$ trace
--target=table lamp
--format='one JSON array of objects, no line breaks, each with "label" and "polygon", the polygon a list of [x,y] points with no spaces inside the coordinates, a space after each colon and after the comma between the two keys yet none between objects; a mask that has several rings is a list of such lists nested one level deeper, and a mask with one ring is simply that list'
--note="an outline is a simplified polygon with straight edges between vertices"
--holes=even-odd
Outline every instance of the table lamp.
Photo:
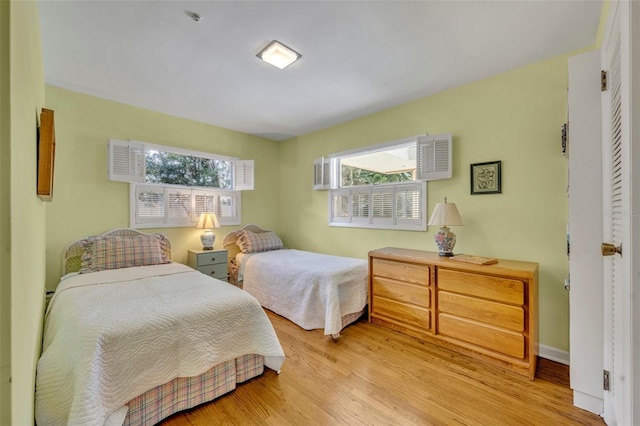
[{"label": "table lamp", "polygon": [[440,256],[453,256],[453,251],[456,241],[456,235],[447,226],[461,226],[463,223],[455,203],[447,203],[447,198],[445,197],[444,203],[437,203],[429,220],[428,225],[434,225],[441,226],[435,236],[435,242],[438,247]]},{"label": "table lamp", "polygon": [[215,241],[215,235],[212,230],[220,227],[217,217],[214,213],[202,213],[197,224],[196,229],[205,229],[201,235],[201,241],[203,245],[203,250],[213,250],[213,246]]}]

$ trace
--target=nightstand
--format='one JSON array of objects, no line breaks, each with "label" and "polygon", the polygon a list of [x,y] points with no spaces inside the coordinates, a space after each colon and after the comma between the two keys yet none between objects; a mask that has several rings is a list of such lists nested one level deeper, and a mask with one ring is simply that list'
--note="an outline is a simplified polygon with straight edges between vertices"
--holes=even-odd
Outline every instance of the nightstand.
[{"label": "nightstand", "polygon": [[218,250],[189,249],[188,252],[188,266],[199,271],[204,274],[223,281],[228,281],[228,264],[227,266],[228,253],[226,249]]}]

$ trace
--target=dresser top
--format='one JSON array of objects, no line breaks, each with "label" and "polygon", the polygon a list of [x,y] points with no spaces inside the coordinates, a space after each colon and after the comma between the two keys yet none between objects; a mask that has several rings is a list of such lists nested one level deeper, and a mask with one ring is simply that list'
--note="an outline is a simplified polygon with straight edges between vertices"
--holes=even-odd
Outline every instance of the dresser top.
[{"label": "dresser top", "polygon": [[480,265],[454,260],[448,257],[440,256],[437,252],[393,247],[386,247],[370,251],[369,256],[371,257],[408,262],[433,265],[438,267],[449,268],[464,271],[501,275],[506,275],[517,276],[521,278],[537,278],[538,268],[538,263],[533,262],[499,259],[497,263],[489,265]]}]

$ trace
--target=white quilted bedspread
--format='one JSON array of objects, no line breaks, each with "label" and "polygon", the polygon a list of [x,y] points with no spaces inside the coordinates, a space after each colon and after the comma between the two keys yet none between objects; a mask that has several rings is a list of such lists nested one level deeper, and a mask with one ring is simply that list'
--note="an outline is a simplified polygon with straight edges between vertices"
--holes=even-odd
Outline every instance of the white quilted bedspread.
[{"label": "white quilted bedspread", "polygon": [[245,354],[260,354],[265,356],[265,366],[278,371],[284,361],[284,354],[273,328],[264,311],[253,297],[232,285],[213,279],[183,265],[171,264],[106,271],[71,276],[60,283],[47,311],[42,354],[37,367],[35,412],[37,425],[89,425],[122,424],[126,414],[128,401],[150,389],[179,377],[197,376],[217,364]]},{"label": "white quilted bedspread", "polygon": [[243,258],[243,289],[252,295],[266,308],[292,321],[307,330],[324,328],[324,335],[339,334],[342,327],[341,317],[347,314],[359,312],[366,306],[368,287],[368,266],[366,260],[288,249],[270,251],[248,255]]}]

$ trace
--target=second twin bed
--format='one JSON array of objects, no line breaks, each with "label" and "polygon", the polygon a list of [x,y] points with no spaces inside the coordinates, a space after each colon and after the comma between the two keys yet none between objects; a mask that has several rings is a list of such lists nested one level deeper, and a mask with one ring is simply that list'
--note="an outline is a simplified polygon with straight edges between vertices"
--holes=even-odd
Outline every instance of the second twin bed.
[{"label": "second twin bed", "polygon": [[253,225],[248,225],[225,236],[223,245],[228,251],[231,271],[234,279],[242,282],[242,288],[256,298],[262,306],[290,320],[306,330],[324,329],[324,334],[337,338],[342,329],[362,316],[366,308],[368,293],[368,266],[365,260],[290,249],[285,249],[280,238],[275,233]]}]

